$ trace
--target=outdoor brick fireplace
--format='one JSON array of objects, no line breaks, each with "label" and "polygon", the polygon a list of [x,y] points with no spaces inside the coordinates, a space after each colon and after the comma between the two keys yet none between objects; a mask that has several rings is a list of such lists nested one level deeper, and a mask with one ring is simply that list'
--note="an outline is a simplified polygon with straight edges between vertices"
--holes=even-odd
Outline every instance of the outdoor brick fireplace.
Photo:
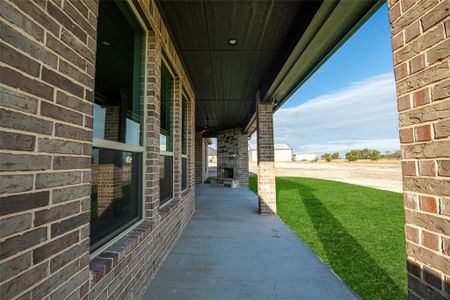
[{"label": "outdoor brick fireplace", "polygon": [[220,131],[217,134],[217,183],[221,185],[234,187],[239,185],[242,186],[248,186],[248,142],[247,135],[243,134],[240,128],[235,129]]},{"label": "outdoor brick fireplace", "polygon": [[221,167],[219,171],[218,169],[221,178],[225,178],[234,179],[234,168],[227,168],[223,167],[222,169]]}]

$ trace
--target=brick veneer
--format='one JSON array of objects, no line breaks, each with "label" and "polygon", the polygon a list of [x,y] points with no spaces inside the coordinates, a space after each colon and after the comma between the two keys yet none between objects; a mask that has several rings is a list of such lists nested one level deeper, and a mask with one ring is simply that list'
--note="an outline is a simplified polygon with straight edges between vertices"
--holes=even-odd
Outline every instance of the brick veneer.
[{"label": "brick veneer", "polygon": [[410,0],[394,1],[390,0],[389,5],[389,15],[391,23],[391,29],[400,125],[400,138],[402,154],[402,162],[407,250],[408,282],[410,299],[448,299],[450,295],[450,181],[449,177],[450,155],[450,69],[449,65],[450,43],[450,1],[428,0],[418,1]]},{"label": "brick veneer", "polygon": [[275,174],[274,151],[273,126],[273,107],[272,102],[264,102],[260,100],[258,95],[256,99],[257,119],[257,158],[258,186],[259,210],[261,214],[272,214],[276,213],[276,191]]},{"label": "brick veneer", "polygon": [[188,101],[187,108],[187,135],[188,133],[187,140],[187,160],[188,170],[187,185],[188,189],[195,191],[196,169],[196,146],[195,141],[196,137],[195,128],[195,105],[194,101]]},{"label": "brick veneer", "polygon": [[[0,295],[5,298],[62,299],[68,297],[72,299],[86,298],[137,298],[142,294],[194,211],[194,95],[184,70],[154,2],[141,0],[134,2],[141,16],[151,28],[148,34],[146,95],[147,103],[145,114],[147,124],[145,152],[145,218],[133,229],[91,260],[89,253],[89,222],[92,138],[96,37],[98,0],[31,1],[5,0],[0,2],[1,25],[0,86],[0,225],[2,229],[0,233]],[[159,208],[159,130],[160,72],[162,48],[176,75],[178,91],[182,88],[189,100],[188,149],[189,170],[187,191],[180,192],[179,146],[175,147],[175,197],[167,206]],[[180,142],[180,122],[174,121],[176,143]],[[178,92],[174,101],[181,101]],[[182,106],[175,102],[175,108]]]},{"label": "brick veneer", "polygon": [[248,186],[248,177],[249,173],[248,168],[248,135],[242,133],[242,128],[236,128],[232,129],[217,132],[217,172],[220,177],[220,168],[234,168],[234,178],[239,180],[239,184],[244,187]]},{"label": "brick veneer", "polygon": [[58,300],[70,295],[85,295],[89,285],[89,213],[91,172],[90,168],[92,135],[92,106],[94,85],[97,13],[97,5],[93,2],[65,1],[63,6],[60,2],[43,1],[33,2],[16,0],[0,2],[1,25],[0,116],[1,135],[0,184],[0,223],[1,231],[0,272],[1,276],[0,295],[6,299],[22,296],[41,300],[49,295]]},{"label": "brick veneer", "polygon": [[204,182],[206,180],[208,176],[208,172],[205,172],[204,164],[205,160],[205,156],[207,156],[207,143],[206,139],[202,136],[201,132],[196,132],[195,135],[195,184],[200,184]]}]

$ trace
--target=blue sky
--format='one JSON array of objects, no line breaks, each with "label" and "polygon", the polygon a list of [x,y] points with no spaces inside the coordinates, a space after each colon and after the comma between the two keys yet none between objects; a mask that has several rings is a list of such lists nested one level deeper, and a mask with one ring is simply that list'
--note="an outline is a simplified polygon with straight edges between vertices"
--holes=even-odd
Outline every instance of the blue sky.
[{"label": "blue sky", "polygon": [[393,72],[392,50],[391,46],[387,4],[384,4],[345,44],[331,57],[316,72],[283,106],[283,108],[292,107],[316,97],[339,90],[346,87],[352,83],[377,75],[388,72]]},{"label": "blue sky", "polygon": [[[274,123],[275,143],[287,143],[293,147],[296,154],[314,153],[320,155],[325,152],[340,152],[342,156],[347,151],[364,147],[375,148],[383,151],[394,151],[399,149],[398,130],[398,118],[396,108],[396,99],[387,5],[385,4],[326,62],[322,66],[274,115]],[[252,142],[257,141],[253,135]]]}]

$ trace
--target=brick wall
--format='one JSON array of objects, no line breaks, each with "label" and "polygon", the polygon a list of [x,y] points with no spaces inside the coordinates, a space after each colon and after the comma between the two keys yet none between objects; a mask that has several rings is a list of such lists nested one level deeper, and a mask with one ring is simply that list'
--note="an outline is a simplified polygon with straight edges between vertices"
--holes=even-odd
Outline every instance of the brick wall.
[{"label": "brick wall", "polygon": [[[147,127],[146,134],[145,201],[146,220],[100,254],[89,264],[92,276],[89,293],[90,298],[124,298],[135,299],[141,296],[186,225],[194,210],[194,191],[191,187],[181,193],[181,92],[185,91],[190,103],[191,112],[189,125],[192,127],[194,115],[193,104],[193,94],[181,64],[173,49],[165,27],[160,27],[160,17],[153,2],[140,1],[142,12],[156,30],[149,32],[147,51],[147,68],[148,72],[147,85],[148,100],[146,113]],[[160,150],[159,146],[160,118],[160,101],[161,69],[163,50],[175,75],[174,86],[174,99],[172,105],[172,131],[174,142],[174,198],[163,207],[159,207],[159,176]],[[191,128],[188,138],[188,155],[192,161],[194,133]],[[193,168],[188,175],[188,182],[193,180]]]},{"label": "brick wall", "polygon": [[204,182],[207,178],[208,177],[208,173],[205,169],[205,154],[207,157],[207,153],[205,153],[205,142],[207,148],[207,144],[205,140],[200,132],[196,132],[198,133],[195,133],[195,184],[200,184]]},{"label": "brick wall", "polygon": [[146,135],[146,155],[145,159],[146,163],[145,182],[146,187],[145,192],[145,211],[146,217],[156,221],[159,216],[159,178],[160,150],[159,146],[160,132],[160,105],[161,73],[161,65],[162,49],[160,41],[156,32],[152,31],[148,33],[147,64],[148,75],[147,82],[147,95],[146,124],[147,128]]},{"label": "brick wall", "polygon": [[70,295],[85,294],[89,284],[89,245],[90,161],[92,137],[92,104],[93,100],[97,4],[86,0],[86,6],[77,1],[65,1],[63,6],[60,1],[12,1],[0,1],[1,27],[0,126],[0,172],[0,215],[1,238],[0,271],[1,276],[0,295],[5,298],[23,296],[41,299],[49,295],[58,300]]},{"label": "brick wall", "polygon": [[248,136],[242,133],[242,131],[240,128],[225,130],[217,132],[217,173],[219,178],[221,168],[232,168],[234,173],[233,178],[238,179],[241,186],[248,186]]},{"label": "brick wall", "polygon": [[174,102],[173,111],[174,119],[173,117],[174,131],[173,135],[174,141],[174,155],[173,159],[174,171],[174,197],[178,199],[181,195],[181,189],[182,155],[182,131],[182,83],[177,78],[174,83]]},{"label": "brick wall", "polygon": [[195,103],[192,98],[188,98],[187,109],[188,112],[187,117],[187,135],[188,133],[187,142],[187,157],[188,173],[187,184],[188,188],[195,191],[196,179],[196,144],[195,139],[196,141],[195,124]]},{"label": "brick wall", "polygon": [[[0,77],[0,222],[1,231],[0,268],[0,294],[6,298],[61,299],[68,298],[135,298],[141,295],[187,223],[194,210],[194,168],[190,170],[188,181],[191,188],[182,193],[178,191],[175,198],[163,208],[159,208],[159,131],[160,71],[162,48],[190,102],[188,155],[193,166],[194,144],[194,95],[175,49],[153,1],[137,0],[138,10],[151,26],[148,36],[147,65],[146,151],[145,164],[145,219],[129,232],[94,258],[89,258],[89,221],[92,137],[96,36],[98,1],[52,0],[29,1],[15,0],[0,1],[1,26]],[[179,131],[179,123],[175,122],[175,132]],[[174,178],[179,187],[179,175]]]},{"label": "brick wall", "polygon": [[273,124],[273,106],[271,102],[264,102],[260,100],[258,95],[256,100],[257,118],[257,159],[258,185],[259,211],[263,214],[269,214],[276,213],[276,195],[275,174],[274,151]]},{"label": "brick wall", "polygon": [[428,0],[419,1],[409,0],[391,1],[389,3],[389,15],[391,23],[392,42],[399,112],[405,213],[406,227],[408,280],[410,297],[416,299],[444,299],[450,297],[450,131],[450,69],[449,65],[450,43],[450,1]]}]

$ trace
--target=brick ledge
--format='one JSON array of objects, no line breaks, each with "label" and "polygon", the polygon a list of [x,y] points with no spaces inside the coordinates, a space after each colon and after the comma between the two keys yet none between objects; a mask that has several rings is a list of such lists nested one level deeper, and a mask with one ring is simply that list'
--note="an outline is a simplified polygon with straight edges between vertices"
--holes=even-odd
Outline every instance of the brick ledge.
[{"label": "brick ledge", "polygon": [[145,219],[143,222],[101,253],[96,257],[90,261],[90,271],[92,276],[91,283],[92,286],[99,282],[104,277],[131,253],[131,251],[139,245],[155,228],[154,222]]},{"label": "brick ledge", "polygon": [[161,218],[162,219],[166,218],[174,210],[178,207],[179,203],[186,199],[190,194],[193,191],[189,188],[182,192],[182,194],[180,198],[171,200],[170,202],[165,205],[164,206],[164,207],[159,209],[159,211]]},{"label": "brick ledge", "polygon": [[[156,224],[149,220],[144,219],[138,226],[129,232],[108,248],[90,261],[90,271],[92,276],[91,281],[91,287],[96,284],[118,265],[156,228]],[[163,219],[170,215],[179,205],[184,200],[191,194],[192,190],[189,188],[182,192],[182,197],[173,200],[162,208],[160,211],[161,219]]]}]

